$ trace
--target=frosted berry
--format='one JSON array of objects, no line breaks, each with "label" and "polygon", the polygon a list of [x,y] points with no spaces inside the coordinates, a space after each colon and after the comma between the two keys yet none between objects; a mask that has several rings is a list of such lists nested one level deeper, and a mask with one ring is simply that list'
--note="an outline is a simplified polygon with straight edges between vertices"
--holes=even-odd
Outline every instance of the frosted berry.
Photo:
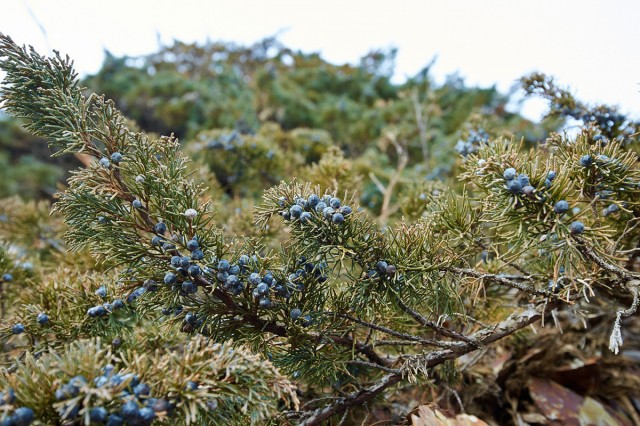
[{"label": "frosted berry", "polygon": [[559,201],[555,204],[554,209],[555,213],[559,214],[563,214],[569,210],[569,205],[567,201],[566,200],[562,200],[560,201]]},{"label": "frosted berry", "polygon": [[519,180],[517,179],[512,179],[507,182],[507,190],[512,193],[515,194],[520,194],[522,190],[522,186]]},{"label": "frosted berry", "polygon": [[295,320],[301,317],[302,313],[300,309],[299,308],[295,308],[290,311],[290,317]]},{"label": "frosted berry", "polygon": [[197,249],[193,251],[191,255],[191,259],[196,260],[201,260],[204,258],[204,254],[202,250],[198,249]]},{"label": "frosted berry", "polygon": [[137,175],[135,179],[135,182],[139,184],[141,184],[145,182],[145,180],[144,176],[140,175]]},{"label": "frosted berry", "polygon": [[259,303],[259,307],[263,309],[267,309],[271,307],[272,305],[270,298],[264,297],[260,299]]},{"label": "frosted berry", "polygon": [[110,156],[112,162],[117,163],[121,162],[123,160],[123,156],[122,154],[118,152],[115,152],[111,154],[111,158]]},{"label": "frosted berry", "polygon": [[556,177],[557,176],[556,172],[552,170],[548,172],[547,177],[548,180],[553,181]]},{"label": "frosted berry", "polygon": [[39,313],[37,317],[37,322],[42,326],[43,326],[49,323],[50,320],[48,316],[44,313]]},{"label": "frosted berry", "polygon": [[308,206],[312,208],[315,208],[320,201],[320,199],[317,194],[313,194],[308,197],[307,202]]},{"label": "frosted berry", "polygon": [[198,286],[193,283],[194,282],[188,281],[186,281],[182,283],[182,291],[183,291],[188,294],[193,294],[198,292]]},{"label": "frosted berry", "polygon": [[388,265],[385,271],[387,275],[395,275],[397,269],[395,265]]},{"label": "frosted berry", "polygon": [[35,416],[34,412],[31,408],[25,407],[18,407],[14,412],[12,417],[13,423],[10,423],[11,426],[26,426],[30,425],[33,421]]},{"label": "frosted berry", "polygon": [[161,222],[160,222],[155,225],[154,226],[154,230],[156,234],[162,235],[167,231],[167,227],[165,223]]},{"label": "frosted berry", "polygon": [[261,282],[257,285],[256,289],[259,295],[264,295],[269,293],[269,286],[265,283]]},{"label": "frosted berry", "polygon": [[534,195],[535,191],[535,189],[533,186],[529,185],[523,187],[522,191],[525,195],[530,197]]},{"label": "frosted berry", "polygon": [[100,166],[101,166],[104,168],[109,168],[110,166],[110,160],[105,157],[106,158],[101,158],[99,161]]},{"label": "frosted berry", "polygon": [[530,181],[528,176],[525,174],[520,174],[519,176],[518,174],[518,179],[522,187],[528,186],[530,185]]},{"label": "frosted berry", "polygon": [[197,249],[199,248],[199,244],[197,240],[193,239],[192,239],[187,242],[186,247],[190,252],[192,252]]},{"label": "frosted berry", "polygon": [[340,213],[335,213],[332,217],[332,221],[337,224],[342,224],[344,221],[344,216]]},{"label": "frosted berry", "polygon": [[198,214],[196,210],[191,208],[185,211],[184,214],[185,217],[190,220],[194,219],[197,215]]},{"label": "frosted berry", "polygon": [[153,237],[151,241],[152,246],[157,247],[164,245],[163,244],[163,238],[157,235]]},{"label": "frosted berry", "polygon": [[244,266],[248,264],[249,262],[249,256],[245,255],[241,255],[238,261],[238,263],[240,266]]},{"label": "frosted berry", "polygon": [[197,265],[191,265],[188,269],[188,274],[192,276],[197,276],[201,275],[201,268]]},{"label": "frosted berry", "polygon": [[106,287],[104,286],[100,286],[95,292],[96,295],[102,298],[105,298],[107,293]]},{"label": "frosted berry", "polygon": [[180,267],[181,257],[176,255],[171,257],[171,261],[170,262],[171,266],[176,267],[176,268]]},{"label": "frosted berry", "polygon": [[584,231],[585,227],[583,223],[579,221],[575,221],[571,223],[569,228],[572,234],[582,234]]},{"label": "frosted berry", "polygon": [[237,265],[231,265],[229,269],[229,274],[232,275],[237,275],[241,272],[241,268]]},{"label": "frosted berry", "polygon": [[18,323],[12,326],[11,330],[13,334],[21,334],[24,332],[25,328],[24,324]]},{"label": "frosted berry", "polygon": [[302,207],[296,204],[297,205],[293,205],[289,210],[289,212],[292,218],[299,218],[301,215],[303,211]]},{"label": "frosted berry", "polygon": [[184,387],[186,391],[194,391],[198,389],[198,383],[195,381],[188,381],[185,385],[185,387]]},{"label": "frosted berry", "polygon": [[262,277],[257,273],[251,273],[248,279],[249,283],[255,286],[259,285],[261,283],[262,279]]},{"label": "frosted berry", "polygon": [[149,395],[151,391],[150,386],[144,383],[138,383],[133,389],[133,394],[137,396],[145,395]]},{"label": "frosted berry", "polygon": [[122,416],[123,420],[130,424],[135,424],[138,420],[140,411],[137,404],[133,401],[129,401],[122,405],[120,412]]},{"label": "frosted berry", "polygon": [[191,265],[191,261],[190,257],[186,256],[182,256],[184,257],[180,257],[179,264],[179,266],[183,268],[187,268]]},{"label": "frosted berry", "polygon": [[340,208],[340,213],[342,213],[342,215],[346,217],[346,216],[350,215],[353,211],[351,207],[349,206],[344,206]]},{"label": "frosted berry", "polygon": [[152,408],[148,407],[143,407],[145,408],[140,409],[139,416],[143,423],[144,424],[151,424],[151,423],[155,417],[155,413]]},{"label": "frosted berry", "polygon": [[592,156],[587,154],[587,155],[582,156],[579,161],[582,166],[585,167],[589,167],[593,164],[593,160]]},{"label": "frosted berry", "polygon": [[383,261],[378,261],[376,265],[376,269],[381,273],[386,273],[386,270],[388,266],[387,262]]},{"label": "frosted berry", "polygon": [[115,299],[112,303],[112,308],[115,310],[122,309],[124,306],[124,304],[122,300],[120,299]]},{"label": "frosted berry", "polygon": [[176,283],[177,281],[177,277],[174,273],[170,272],[166,273],[163,280],[166,285],[171,285]]},{"label": "frosted berry", "polygon": [[89,410],[89,419],[91,424],[97,423],[101,424],[105,422],[107,419],[108,414],[107,410],[103,407],[94,407]]},{"label": "frosted berry", "polygon": [[13,275],[9,273],[6,273],[2,275],[2,280],[5,282],[9,282],[13,281]]},{"label": "frosted berry", "polygon": [[620,208],[617,204],[611,204],[607,207],[606,212],[608,214],[612,214],[617,212],[621,209]]},{"label": "frosted berry", "polygon": [[107,420],[106,426],[123,426],[124,424],[124,419],[120,415],[113,413],[115,414],[110,414]]},{"label": "frosted berry", "polygon": [[230,264],[228,260],[222,259],[218,262],[218,269],[221,271],[228,271],[230,267]]},{"label": "frosted berry", "polygon": [[503,173],[503,178],[507,181],[509,181],[514,180],[517,174],[516,170],[513,168],[507,168]]},{"label": "frosted berry", "polygon": [[328,205],[334,209],[339,209],[341,206],[341,201],[339,198],[333,197],[335,198],[331,198]]},{"label": "frosted berry", "polygon": [[143,208],[142,207],[142,202],[140,200],[136,199],[132,201],[132,206],[137,209]]},{"label": "frosted berry", "polygon": [[325,207],[327,208],[323,209],[323,215],[325,218],[330,220],[332,217],[335,211],[332,207]]},{"label": "frosted berry", "polygon": [[321,201],[315,206],[315,210],[317,213],[321,213],[323,212],[326,207],[327,209],[327,204]]},{"label": "frosted berry", "polygon": [[308,212],[303,212],[300,217],[300,219],[301,223],[306,224],[311,221],[311,214]]}]

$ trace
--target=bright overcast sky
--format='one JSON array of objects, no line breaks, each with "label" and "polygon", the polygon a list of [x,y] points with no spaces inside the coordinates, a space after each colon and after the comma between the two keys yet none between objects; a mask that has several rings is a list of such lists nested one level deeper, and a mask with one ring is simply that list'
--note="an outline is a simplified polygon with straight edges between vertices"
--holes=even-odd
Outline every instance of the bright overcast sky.
[{"label": "bright overcast sky", "polygon": [[[636,118],[640,118],[640,0],[504,0],[428,1],[398,0],[388,1],[366,0],[275,0],[271,1],[121,0],[98,1],[88,0],[4,0],[0,17],[0,31],[9,35],[20,44],[31,44],[43,53],[53,48],[73,57],[80,75],[96,72],[102,64],[104,48],[117,55],[138,55],[152,52],[158,49],[158,37],[166,44],[173,40],[192,41],[218,40],[250,43],[278,33],[282,42],[291,48],[319,52],[328,60],[336,63],[355,62],[370,49],[393,46],[398,48],[396,79],[415,74],[437,54],[433,75],[439,82],[448,74],[458,71],[468,84],[494,85],[506,93],[520,76],[535,70],[555,76],[559,83],[570,88],[583,100],[617,105]],[[539,118],[544,106],[539,102],[528,102],[523,113],[532,118]]]}]

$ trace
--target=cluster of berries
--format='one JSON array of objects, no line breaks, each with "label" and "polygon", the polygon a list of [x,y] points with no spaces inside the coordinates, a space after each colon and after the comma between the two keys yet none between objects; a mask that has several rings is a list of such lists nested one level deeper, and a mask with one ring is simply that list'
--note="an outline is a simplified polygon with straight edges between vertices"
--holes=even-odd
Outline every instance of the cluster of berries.
[{"label": "cluster of berries", "polygon": [[123,156],[120,152],[115,152],[111,154],[110,159],[105,157],[101,158],[99,161],[100,166],[104,168],[108,168],[111,166],[111,162],[117,164],[123,161]]},{"label": "cluster of berries", "polygon": [[381,277],[381,278],[388,277],[392,277],[396,275],[397,270],[396,266],[387,262],[383,260],[381,260],[376,263],[375,267],[367,272],[366,275],[367,278],[372,278]]},{"label": "cluster of berries", "polygon": [[[109,314],[116,310],[122,309],[125,305],[121,299],[116,299],[111,302],[107,302],[103,304],[92,307],[87,310],[87,315],[93,318],[97,317],[101,317]],[[103,299],[105,299],[107,295],[107,291],[105,286],[100,286],[94,293]]]},{"label": "cluster of berries", "polygon": [[206,142],[206,147],[209,149],[223,149],[227,151],[233,151],[238,147],[242,147],[245,142],[240,133],[234,130],[230,133],[221,135],[217,138],[212,139]]},{"label": "cluster of berries", "polygon": [[[517,195],[523,194],[530,198],[534,198],[536,193],[535,187],[531,185],[528,175],[524,174],[518,174],[514,168],[508,168],[503,171],[503,176],[507,190],[511,193]],[[547,176],[544,182],[545,188],[549,188],[556,176],[556,171],[550,171]],[[543,197],[542,200],[547,199]]]},{"label": "cluster of berries", "polygon": [[[9,415],[7,411],[3,412],[7,414],[4,418],[0,418],[0,426],[27,426],[31,424],[35,418],[35,413],[31,408],[25,407],[19,407],[12,410],[12,414]],[[13,389],[9,388],[6,392],[0,392],[0,406],[12,406],[16,401],[16,397]]]},{"label": "cluster of berries", "polygon": [[[321,198],[314,193],[307,198],[301,197],[295,197],[293,205],[279,213],[286,220],[298,220],[303,224],[308,224],[313,220],[314,216],[323,218],[336,224],[342,224],[348,216],[352,214],[353,210],[350,206],[343,206],[340,199],[329,195],[325,195]],[[287,207],[287,197],[280,197],[279,202],[280,207]]]},{"label": "cluster of berries", "polygon": [[465,157],[472,153],[476,152],[480,144],[489,140],[489,135],[484,129],[480,128],[481,129],[471,131],[469,137],[465,140],[459,139],[455,146],[455,150],[460,154]]},{"label": "cluster of berries", "polygon": [[[167,272],[163,279],[164,284],[171,286],[176,290],[180,290],[183,295],[193,294],[197,292],[198,288],[197,283],[193,281],[205,272],[196,262],[201,261],[204,257],[204,253],[200,247],[200,243],[197,237],[193,237],[192,239],[186,242],[185,247],[190,252],[190,256],[181,256],[179,253],[171,257],[170,263],[173,268],[175,268],[175,272]],[[155,291],[154,281],[152,285],[146,285],[150,291]]]},{"label": "cluster of berries", "polygon": [[[517,171],[513,168],[508,168],[504,170],[503,175],[506,185],[506,189],[513,194],[523,194],[531,198],[535,197],[535,188],[530,184],[529,177],[525,174],[517,174]],[[560,215],[566,213],[569,209],[568,201],[562,200],[556,203],[554,207],[555,213]],[[578,220],[570,224],[569,228],[572,234],[582,234],[584,231],[584,224]],[[549,188],[556,177],[556,171],[549,171],[545,180],[544,184],[546,188]],[[546,197],[542,196],[539,201],[545,201]]]},{"label": "cluster of berries", "polygon": [[[102,406],[89,408],[89,418],[90,424],[105,424],[109,426],[117,426],[130,425],[143,426],[150,425],[156,416],[156,412],[165,412],[170,414],[175,406],[163,398],[151,398],[151,388],[146,383],[141,383],[138,377],[130,373],[124,374],[114,373],[115,369],[111,364],[102,368],[102,374],[93,380],[94,385],[99,388],[120,389],[125,382],[126,386],[120,393],[122,404],[119,410],[111,413]],[[69,401],[58,410],[62,420],[72,420],[77,418],[82,407],[82,399],[76,398],[80,393],[83,387],[88,387],[88,382],[84,376],[75,376],[56,390],[55,396],[58,401]]]}]

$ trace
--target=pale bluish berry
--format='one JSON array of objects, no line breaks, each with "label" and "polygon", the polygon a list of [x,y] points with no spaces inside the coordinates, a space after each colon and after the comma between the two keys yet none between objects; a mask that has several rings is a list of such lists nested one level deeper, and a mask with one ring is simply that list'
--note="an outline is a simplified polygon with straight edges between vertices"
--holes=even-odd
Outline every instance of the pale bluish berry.
[{"label": "pale bluish berry", "polygon": [[290,311],[290,317],[295,320],[301,317],[302,315],[302,313],[300,309],[299,308],[295,308]]},{"label": "pale bluish berry", "polygon": [[299,218],[301,215],[303,211],[302,207],[296,204],[297,205],[293,205],[289,210],[289,212],[292,218]]},{"label": "pale bluish berry", "polygon": [[585,167],[589,167],[593,164],[593,160],[592,156],[587,154],[587,155],[582,156],[579,161],[582,166]]},{"label": "pale bluish berry", "polygon": [[121,162],[123,159],[123,155],[119,152],[113,152],[110,157],[112,162],[117,163]]},{"label": "pale bluish berry", "polygon": [[271,307],[272,305],[270,298],[264,297],[259,300],[259,307],[263,309],[267,309]]},{"label": "pale bluish berry", "polygon": [[335,213],[332,217],[332,221],[337,224],[342,224],[344,221],[344,216],[340,213]]},{"label": "pale bluish berry", "polygon": [[95,292],[96,295],[102,298],[105,298],[107,293],[106,287],[104,286],[100,286]]},{"label": "pale bluish berry", "polygon": [[256,289],[259,295],[264,295],[269,293],[269,286],[265,283],[264,282],[260,282],[257,286]]},{"label": "pale bluish berry", "polygon": [[37,317],[37,322],[42,326],[43,326],[49,323],[50,320],[48,316],[44,313],[39,313]]},{"label": "pale bluish berry", "polygon": [[346,217],[346,216],[350,215],[353,211],[351,207],[349,206],[342,206],[340,209],[340,213],[341,211],[342,215]]},{"label": "pale bluish berry", "polygon": [[560,200],[555,204],[554,209],[555,213],[559,214],[563,214],[569,210],[569,205],[567,201],[565,200]]},{"label": "pale bluish berry", "polygon": [[255,286],[261,283],[262,279],[262,277],[257,273],[251,273],[248,279],[249,283]]},{"label": "pale bluish berry", "polygon": [[335,197],[331,198],[328,205],[334,209],[339,209],[341,206],[341,200],[338,198]]},{"label": "pale bluish berry", "polygon": [[190,208],[185,211],[184,214],[185,217],[190,220],[194,219],[197,215],[199,213],[194,209]]},{"label": "pale bluish berry", "polygon": [[105,158],[101,158],[99,161],[100,166],[101,166],[104,168],[109,168],[111,163],[110,163],[109,159]]},{"label": "pale bluish berry", "polygon": [[9,282],[13,281],[13,275],[9,273],[6,273],[2,275],[2,280],[5,282]]},{"label": "pale bluish berry", "polygon": [[162,222],[160,222],[154,225],[154,232],[161,235],[165,233],[167,229],[166,224]]},{"label": "pale bluish berry", "polygon": [[25,328],[25,327],[23,324],[19,323],[15,324],[11,327],[12,334],[21,334],[24,332]]},{"label": "pale bluish berry", "polygon": [[509,181],[514,180],[517,174],[516,170],[513,168],[506,168],[503,173],[503,178],[507,181]]},{"label": "pale bluish berry", "polygon": [[204,258],[204,254],[202,250],[198,249],[195,249],[191,254],[191,259],[196,260],[201,260]]},{"label": "pale bluish berry", "polygon": [[192,239],[187,242],[186,247],[189,251],[193,252],[195,250],[199,248],[199,244],[197,240],[193,239]]},{"label": "pale bluish berry", "polygon": [[167,285],[171,285],[176,283],[177,281],[177,277],[174,273],[170,272],[167,272],[164,277],[163,282]]},{"label": "pale bluish berry", "polygon": [[188,274],[192,276],[197,276],[201,275],[201,268],[197,265],[191,265],[188,269]]},{"label": "pale bluish berry", "polygon": [[512,193],[515,194],[520,194],[522,190],[522,186],[519,180],[517,179],[512,179],[507,182],[507,190]]},{"label": "pale bluish berry", "polygon": [[221,271],[228,271],[230,267],[230,264],[228,260],[222,259],[218,262],[218,269]]},{"label": "pale bluish berry", "polygon": [[332,207],[325,207],[327,208],[323,209],[323,216],[330,221],[335,211]]},{"label": "pale bluish berry", "polygon": [[108,414],[107,410],[103,407],[94,407],[89,410],[89,419],[91,424],[100,424],[104,423],[107,419]]},{"label": "pale bluish berry", "polygon": [[581,234],[584,232],[585,228],[584,224],[579,221],[575,221],[571,223],[569,228],[572,234]]},{"label": "pale bluish berry", "polygon": [[308,212],[303,212],[300,217],[300,219],[301,223],[306,224],[311,221],[311,214]]},{"label": "pale bluish berry", "polygon": [[309,207],[314,208],[320,202],[320,198],[315,194],[313,194],[308,197],[307,203]]},{"label": "pale bluish berry", "polygon": [[132,206],[137,209],[143,208],[142,207],[142,202],[140,200],[136,199],[132,201]]}]

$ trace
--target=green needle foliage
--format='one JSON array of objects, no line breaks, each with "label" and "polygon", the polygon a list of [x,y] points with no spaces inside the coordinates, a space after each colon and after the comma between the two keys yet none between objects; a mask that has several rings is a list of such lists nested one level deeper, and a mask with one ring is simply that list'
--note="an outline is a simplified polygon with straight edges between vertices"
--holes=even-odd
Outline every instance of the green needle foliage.
[{"label": "green needle foliage", "polygon": [[[601,311],[608,331],[600,331],[616,354],[622,349],[623,320],[638,311],[638,273],[634,261],[640,239],[640,173],[626,119],[603,121],[594,109],[576,138],[553,133],[537,148],[508,137],[491,137],[470,123],[455,168],[464,187],[415,179],[422,167],[434,162],[421,118],[412,127],[389,118],[377,149],[394,152],[381,162],[354,161],[333,145],[332,136],[360,138],[336,127],[328,131],[291,128],[332,112],[319,92],[314,103],[286,89],[320,77],[303,67],[280,81],[247,67],[243,72],[256,78],[288,115],[267,111],[280,125],[264,123],[255,135],[222,128],[201,133],[186,151],[199,159],[192,165],[174,136],[157,138],[132,130],[113,102],[95,94],[84,95],[68,57],[45,58],[0,34],[0,66],[7,74],[2,87],[3,108],[26,123],[27,130],[46,138],[55,153],[87,154],[92,160],[74,172],[52,208],[53,216],[64,220],[46,241],[55,241],[64,232],[64,243],[47,244],[38,258],[43,264],[72,256],[59,266],[2,280],[14,304],[0,326],[0,337],[11,349],[4,358],[12,365],[0,377],[3,394],[2,419],[15,419],[21,407],[31,408],[37,423],[94,424],[118,415],[125,424],[214,424],[297,423],[311,425],[344,418],[362,419],[367,405],[380,396],[391,398],[404,387],[448,389],[461,381],[465,373],[456,360],[517,333],[521,345],[534,344],[536,337],[525,331],[531,324],[561,312],[565,320],[586,319],[595,299],[610,304]],[[419,117],[432,94],[418,95],[423,80],[402,94],[396,93],[382,83],[349,95],[371,106],[375,97],[414,99],[385,112],[403,116],[411,104]],[[236,213],[236,221],[253,219],[253,227],[224,220],[239,197],[263,197],[250,214]],[[13,202],[32,214],[9,214],[15,229],[34,222],[41,207]],[[17,248],[28,245],[25,234],[0,225],[3,239]],[[364,179],[381,195],[371,214],[359,202],[366,201]],[[577,108],[568,93],[546,90],[561,101]],[[8,246],[0,266],[11,272],[12,249]],[[379,74],[382,67],[372,56],[367,63]],[[336,93],[350,86],[336,77]],[[356,144],[350,151],[374,151]],[[413,148],[406,139],[422,141]],[[16,292],[15,278],[25,289]],[[296,100],[293,111],[283,107]]]}]

